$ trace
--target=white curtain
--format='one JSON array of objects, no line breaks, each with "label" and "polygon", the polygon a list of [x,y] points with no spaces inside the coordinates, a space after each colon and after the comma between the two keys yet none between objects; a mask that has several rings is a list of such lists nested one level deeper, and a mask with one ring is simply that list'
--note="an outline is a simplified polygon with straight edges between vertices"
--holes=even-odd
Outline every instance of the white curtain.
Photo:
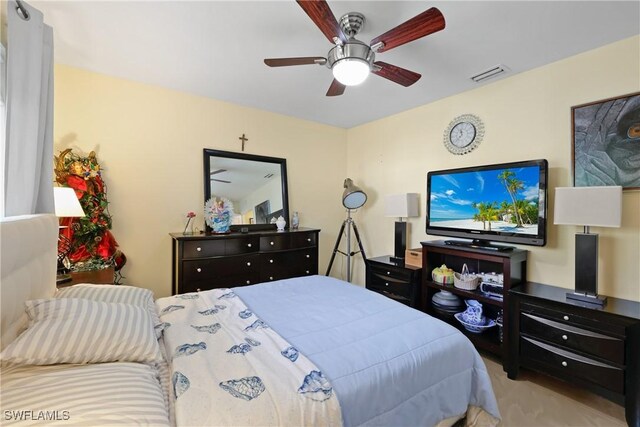
[{"label": "white curtain", "polygon": [[53,138],[52,134],[53,110],[53,35],[52,28],[44,24],[41,12],[21,1],[21,5],[28,11],[28,20],[19,12],[15,0],[10,0],[7,4],[7,23],[6,122],[6,137],[4,151],[4,216],[9,216],[38,213],[53,213]]}]

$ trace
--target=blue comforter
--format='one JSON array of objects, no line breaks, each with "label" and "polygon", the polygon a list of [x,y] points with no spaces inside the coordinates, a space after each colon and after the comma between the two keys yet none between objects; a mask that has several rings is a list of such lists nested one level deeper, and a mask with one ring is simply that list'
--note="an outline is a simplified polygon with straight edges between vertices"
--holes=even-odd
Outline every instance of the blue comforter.
[{"label": "blue comforter", "polygon": [[333,386],[341,406],[344,426],[370,425],[375,426],[431,426],[444,419],[464,414],[470,406],[480,407],[495,417],[499,417],[497,405],[484,363],[468,339],[453,327],[439,320],[360,287],[332,278],[319,276],[284,280],[233,289],[254,313],[322,370]]}]

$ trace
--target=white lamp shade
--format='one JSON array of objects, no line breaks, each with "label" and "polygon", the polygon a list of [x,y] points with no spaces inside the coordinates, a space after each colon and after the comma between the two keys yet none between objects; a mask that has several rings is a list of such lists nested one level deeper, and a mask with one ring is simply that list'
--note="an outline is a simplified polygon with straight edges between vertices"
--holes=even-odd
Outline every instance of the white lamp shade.
[{"label": "white lamp shade", "polygon": [[404,193],[385,196],[385,216],[392,217],[415,217],[419,216],[418,206],[419,194],[417,193]]},{"label": "white lamp shade", "polygon": [[599,186],[597,187],[559,187],[555,189],[555,199],[554,224],[565,225],[593,226],[606,227],[620,227],[621,223],[622,199],[622,186]]},{"label": "white lamp shade", "polygon": [[69,187],[54,187],[54,195],[55,215],[58,217],[84,217],[85,214],[73,189]]}]

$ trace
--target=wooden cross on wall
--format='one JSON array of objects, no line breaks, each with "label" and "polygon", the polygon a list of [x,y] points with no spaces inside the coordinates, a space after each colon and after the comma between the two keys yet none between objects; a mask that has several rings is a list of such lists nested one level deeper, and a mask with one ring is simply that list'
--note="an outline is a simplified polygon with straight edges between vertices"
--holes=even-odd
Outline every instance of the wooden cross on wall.
[{"label": "wooden cross on wall", "polygon": [[241,137],[238,138],[242,141],[242,151],[244,151],[245,146],[245,142],[249,141],[248,140],[248,138],[246,138],[244,132]]}]

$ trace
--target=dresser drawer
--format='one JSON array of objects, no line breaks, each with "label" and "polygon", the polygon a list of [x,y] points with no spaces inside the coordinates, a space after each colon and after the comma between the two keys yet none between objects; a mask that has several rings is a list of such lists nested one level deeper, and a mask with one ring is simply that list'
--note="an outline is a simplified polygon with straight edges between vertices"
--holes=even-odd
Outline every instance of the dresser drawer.
[{"label": "dresser drawer", "polygon": [[193,241],[185,241],[183,245],[183,258],[201,258],[219,256],[225,256],[225,240],[195,240]]},{"label": "dresser drawer", "polygon": [[[183,261],[183,279],[188,282],[196,281],[200,282],[204,280],[209,281],[218,282],[222,280],[226,277],[233,277],[236,281],[238,276],[249,276],[254,275],[259,276],[259,259],[258,255],[246,255],[242,256]],[[211,286],[215,288],[221,286]]]},{"label": "dresser drawer", "polygon": [[228,239],[225,246],[225,255],[233,255],[248,254],[258,252],[260,243],[259,238],[254,236],[252,237],[247,236],[247,237]]},{"label": "dresser drawer", "polygon": [[264,252],[271,251],[287,250],[291,248],[291,243],[290,234],[284,235],[276,235],[264,236],[260,238],[260,251]]},{"label": "dresser drawer", "polygon": [[310,249],[284,252],[278,252],[262,256],[261,267],[261,277],[263,281],[270,281],[293,277],[308,275],[317,274],[317,249],[311,247]]},{"label": "dresser drawer", "polygon": [[575,377],[580,378],[617,393],[624,393],[624,370],[620,368],[605,364],[576,354],[545,343],[540,342],[523,336],[520,340],[520,350],[522,360],[528,362],[533,365],[542,365],[558,376],[569,379]]},{"label": "dresser drawer", "polygon": [[401,269],[396,268],[388,266],[380,265],[374,263],[370,263],[369,267],[372,274],[383,278],[387,277],[408,282],[412,280],[412,274],[411,270]]},{"label": "dresser drawer", "polygon": [[624,364],[624,341],[620,339],[583,329],[560,322],[554,321],[526,313],[522,313],[520,319],[521,333],[545,340],[568,348],[576,350],[622,365]]},{"label": "dresser drawer", "polygon": [[612,323],[604,323],[586,315],[581,315],[572,313],[565,310],[557,309],[557,310],[550,306],[544,307],[527,302],[522,302],[521,307],[521,312],[536,315],[567,324],[582,327],[593,328],[593,330],[608,334],[624,337],[625,333],[625,329],[624,325]]},{"label": "dresser drawer", "polygon": [[312,232],[306,233],[301,232],[297,233],[291,233],[292,248],[301,248],[313,246],[317,245],[316,238],[317,234]]},{"label": "dresser drawer", "polygon": [[390,277],[381,277],[375,274],[370,277],[368,284],[368,288],[375,291],[381,291],[401,296],[410,299],[412,298],[413,285],[409,282],[404,280],[400,280]]},{"label": "dresser drawer", "polygon": [[241,286],[253,285],[261,282],[258,271],[255,272],[241,273],[235,275],[223,276],[213,279],[205,279],[184,281],[179,290],[180,293],[196,292],[220,288],[231,288]]}]

